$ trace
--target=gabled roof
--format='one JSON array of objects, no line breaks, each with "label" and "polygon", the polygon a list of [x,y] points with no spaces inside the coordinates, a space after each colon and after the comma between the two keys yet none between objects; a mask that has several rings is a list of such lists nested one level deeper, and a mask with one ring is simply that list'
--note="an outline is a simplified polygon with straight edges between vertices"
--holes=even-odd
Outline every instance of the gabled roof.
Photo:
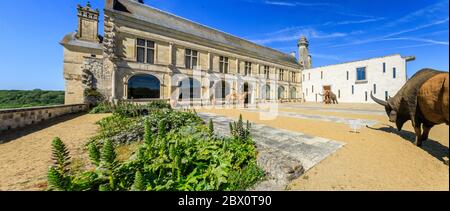
[{"label": "gabled roof", "polygon": [[273,63],[286,64],[296,68],[300,68],[296,58],[288,54],[263,46],[257,44],[229,34],[203,25],[151,7],[131,0],[108,0],[105,9],[117,13],[126,15],[136,19],[156,25],[200,38],[203,40],[227,46],[239,50],[250,53],[249,57],[264,58],[270,59]]}]

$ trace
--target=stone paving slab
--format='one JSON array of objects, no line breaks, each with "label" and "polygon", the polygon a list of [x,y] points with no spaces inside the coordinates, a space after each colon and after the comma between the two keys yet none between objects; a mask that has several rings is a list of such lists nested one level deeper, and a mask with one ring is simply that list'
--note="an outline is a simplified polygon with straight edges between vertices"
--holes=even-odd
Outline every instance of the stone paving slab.
[{"label": "stone paving slab", "polygon": [[310,106],[298,105],[280,105],[280,108],[295,109],[311,110],[315,111],[332,112],[346,113],[353,114],[358,114],[377,115],[386,115],[386,112],[381,110],[358,109],[335,108],[327,108]]},{"label": "stone paving slab", "polygon": [[[345,145],[344,144],[333,140],[317,137],[310,136],[297,132],[281,129],[271,127],[261,124],[252,123],[251,133],[260,153],[265,160],[261,162],[273,166],[262,166],[273,176],[279,180],[271,183],[275,183],[271,185],[264,184],[255,190],[267,190],[268,187],[271,190],[282,190],[280,188],[286,185],[291,181],[310,169],[317,164]],[[226,136],[230,136],[229,123],[238,120],[209,113],[198,113],[199,116],[206,121],[213,119],[215,131],[217,135]],[[283,173],[278,171],[281,169],[288,169],[284,172],[286,175],[279,175]],[[295,163],[301,163],[301,170]]]},{"label": "stone paving slab", "polygon": [[[292,118],[303,119],[315,120],[322,121],[331,122],[349,125],[357,125],[358,128],[366,127],[367,126],[372,127],[374,126],[379,122],[374,120],[359,119],[347,118],[331,116],[321,115],[307,114],[303,114],[292,112],[290,112],[278,111],[278,116],[288,117]],[[263,111],[256,109],[242,109],[240,110],[251,112],[257,112],[257,113],[265,111]]]}]

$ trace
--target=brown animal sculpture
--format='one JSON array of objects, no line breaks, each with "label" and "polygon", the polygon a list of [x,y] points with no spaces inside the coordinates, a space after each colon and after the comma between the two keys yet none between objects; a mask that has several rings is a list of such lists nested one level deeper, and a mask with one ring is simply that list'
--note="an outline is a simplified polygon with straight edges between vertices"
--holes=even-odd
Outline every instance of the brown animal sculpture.
[{"label": "brown animal sculpture", "polygon": [[[430,69],[423,69],[414,75],[397,94],[394,98],[389,98],[388,102],[375,98],[371,92],[372,99],[377,103],[384,106],[390,121],[395,123],[399,131],[401,131],[405,123],[409,120],[411,120],[416,134],[416,140],[415,144],[420,147],[422,146],[422,142],[428,140],[429,132],[433,126],[444,123],[449,124],[449,73]],[[423,127],[423,134],[422,131],[422,125]]]},{"label": "brown animal sculpture", "polygon": [[326,90],[324,94],[319,94],[319,95],[324,97],[324,103],[327,104],[339,104],[337,98],[337,97],[332,91],[328,90]]}]

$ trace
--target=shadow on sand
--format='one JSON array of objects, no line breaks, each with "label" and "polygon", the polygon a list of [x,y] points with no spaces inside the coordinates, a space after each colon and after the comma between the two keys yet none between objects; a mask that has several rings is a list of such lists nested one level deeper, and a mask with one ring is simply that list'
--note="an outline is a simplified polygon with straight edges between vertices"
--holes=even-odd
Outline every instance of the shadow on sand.
[{"label": "shadow on sand", "polygon": [[[448,157],[449,155],[449,148],[434,140],[430,139],[426,140],[428,141],[423,142],[423,146],[421,148],[437,159],[443,162],[444,162],[444,157]],[[398,131],[397,129],[393,127],[388,125],[384,125],[384,127],[378,128],[366,127],[373,130],[377,130],[390,133],[396,134],[403,138],[404,139],[414,144],[416,136],[415,133],[403,130],[402,131]]]},{"label": "shadow on sand", "polygon": [[87,113],[79,113],[77,114],[70,114],[50,119],[46,121],[42,122],[22,128],[10,130],[11,131],[0,132],[0,145],[3,144],[13,141],[19,138],[33,133],[50,127],[69,120],[76,118],[85,114]]}]

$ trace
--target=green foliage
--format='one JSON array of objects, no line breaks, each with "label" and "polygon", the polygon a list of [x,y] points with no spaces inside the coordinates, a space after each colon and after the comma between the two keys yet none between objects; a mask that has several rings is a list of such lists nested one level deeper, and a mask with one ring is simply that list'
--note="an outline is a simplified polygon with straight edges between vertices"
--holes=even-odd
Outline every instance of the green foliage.
[{"label": "green foliage", "polygon": [[117,156],[115,152],[115,150],[113,144],[110,140],[107,140],[104,144],[102,149],[101,152],[101,166],[106,168],[107,169],[111,169],[115,167],[116,161],[115,161]]},{"label": "green foliage", "polygon": [[85,98],[86,97],[92,98],[98,101],[99,102],[103,101],[104,99],[104,97],[97,89],[93,88],[88,88],[90,89],[85,89],[84,94]]},{"label": "green foliage", "polygon": [[245,127],[243,120],[242,115],[240,115],[238,122],[236,122],[230,123],[230,127],[231,135],[236,138],[240,140],[246,140],[250,138],[251,125],[249,121],[247,121]]},{"label": "green foliage", "polygon": [[64,175],[59,172],[55,167],[51,167],[48,172],[48,186],[49,190],[58,191],[62,191],[67,190],[68,185]]},{"label": "green foliage", "polygon": [[132,187],[132,190],[135,191],[145,191],[146,189],[144,182],[144,179],[141,172],[139,171],[137,171],[135,176],[134,183]]},{"label": "green foliage", "polygon": [[213,135],[214,133],[214,124],[212,119],[210,119],[209,122],[208,126],[210,135]]},{"label": "green foliage", "polygon": [[64,91],[45,91],[37,89],[29,91],[9,90],[0,90],[0,109],[20,108],[40,106],[59,105],[63,105],[65,96]]},{"label": "green foliage", "polygon": [[89,155],[90,159],[92,163],[93,164],[98,167],[100,164],[101,155],[100,157],[100,151],[96,144],[93,142],[91,142],[88,147]]},{"label": "green foliage", "polygon": [[144,105],[136,104],[125,102],[120,102],[116,105],[106,101],[101,102],[101,103],[91,110],[91,113],[97,114],[102,113],[114,113],[123,116],[132,117],[136,117],[141,116],[146,113],[148,113],[153,110],[159,110],[163,109],[172,110],[171,106],[165,101],[160,100],[158,101],[154,101],[150,103]]},{"label": "green foliage", "polygon": [[60,174],[64,175],[69,171],[70,159],[69,152],[66,146],[61,140],[60,138],[55,138],[52,143],[52,156],[53,166]]},{"label": "green foliage", "polygon": [[112,113],[114,111],[114,107],[111,103],[104,101],[100,103],[90,111],[91,114],[95,114],[108,113]]},{"label": "green foliage", "polygon": [[150,123],[148,119],[145,119],[144,122],[144,143],[148,145],[151,145],[152,143],[152,136],[151,136],[152,134],[151,127]]},{"label": "green foliage", "polygon": [[[264,172],[256,165],[256,150],[249,133],[249,123],[245,129],[242,119],[234,125],[236,133],[242,130],[246,133],[228,138],[220,138],[210,134],[215,129],[211,120],[208,126],[193,112],[180,112],[167,109],[155,109],[145,117],[124,115],[117,113],[101,121],[101,133],[105,141],[96,143],[98,145],[103,144],[100,155],[100,167],[94,171],[82,173],[71,177],[71,185],[67,188],[59,188],[64,190],[87,191],[127,191],[131,190],[164,191],[203,191],[224,190],[229,191],[244,190],[252,186],[264,176]],[[142,137],[143,143],[131,159],[121,162],[117,161],[113,143],[107,136],[125,131],[130,124],[134,127],[142,125]],[[59,187],[56,182],[54,187]],[[97,161],[97,155],[93,156]]]}]

